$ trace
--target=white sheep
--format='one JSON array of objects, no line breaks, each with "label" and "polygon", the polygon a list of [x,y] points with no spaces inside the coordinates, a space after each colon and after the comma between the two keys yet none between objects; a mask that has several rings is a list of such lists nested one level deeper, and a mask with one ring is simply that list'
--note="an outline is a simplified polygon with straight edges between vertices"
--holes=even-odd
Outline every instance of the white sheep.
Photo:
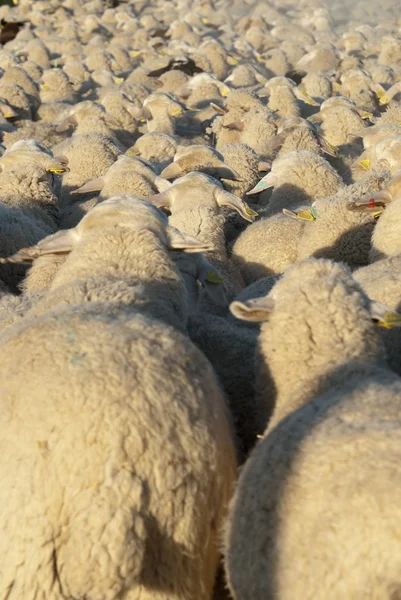
[{"label": "white sheep", "polygon": [[[226,539],[226,570],[230,589],[234,597],[243,600],[266,597],[331,599],[343,597],[358,599],[390,597],[398,585],[397,537],[393,525],[397,510],[396,503],[390,501],[398,482],[398,461],[401,420],[399,405],[401,381],[386,365],[384,351],[372,319],[381,323],[401,323],[401,317],[368,299],[346,269],[329,261],[309,259],[290,268],[266,298],[231,305],[237,317],[267,322],[262,325],[260,341],[260,367],[258,391],[270,400],[274,413],[266,433],[242,470],[227,526]],[[353,569],[349,569],[351,560],[357,561]],[[365,537],[368,522],[371,535]]]},{"label": "white sheep", "polygon": [[3,463],[0,520],[2,535],[2,591],[10,600],[51,594],[116,598],[123,594],[151,600],[156,590],[172,599],[210,599],[219,559],[219,537],[236,470],[233,440],[224,400],[210,364],[185,336],[186,304],[183,283],[166,249],[201,250],[204,246],[168,227],[165,216],[147,203],[128,196],[111,198],[89,212],[76,229],[57,233],[26,252],[29,257],[55,252],[70,252],[47,293],[19,323],[3,332],[0,343],[4,373],[2,424]]}]

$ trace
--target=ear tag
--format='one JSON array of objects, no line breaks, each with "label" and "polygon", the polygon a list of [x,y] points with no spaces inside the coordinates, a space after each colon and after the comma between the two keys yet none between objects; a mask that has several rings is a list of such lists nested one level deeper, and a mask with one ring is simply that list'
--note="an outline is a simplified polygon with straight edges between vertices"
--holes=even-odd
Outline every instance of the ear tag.
[{"label": "ear tag", "polygon": [[338,92],[340,90],[341,86],[338,82],[334,82],[333,87],[334,91]]},{"label": "ear tag", "polygon": [[232,66],[236,66],[238,64],[238,60],[237,60],[234,58],[230,56],[227,59],[227,63]]},{"label": "ear tag", "polygon": [[209,22],[210,21],[206,18],[204,16],[201,20],[203,24],[207,25]]},{"label": "ear tag", "polygon": [[6,113],[4,116],[5,119],[8,119],[13,117],[14,116],[13,114],[9,112],[10,113]]},{"label": "ear tag", "polygon": [[245,203],[244,204],[244,212],[245,212],[247,216],[251,217],[255,217],[259,216],[259,214],[253,210]]},{"label": "ear tag", "polygon": [[371,213],[373,218],[377,220],[381,215],[382,213],[382,211],[377,211],[372,213]]},{"label": "ear tag", "polygon": [[339,147],[334,146],[331,144],[326,140],[327,145],[330,151],[334,153],[334,154],[338,154],[339,149],[337,148]]},{"label": "ear tag", "polygon": [[178,116],[182,114],[183,114],[184,111],[180,108],[177,108],[173,110],[171,114],[173,115],[171,116]]},{"label": "ear tag", "polygon": [[376,95],[379,100],[387,95],[384,89],[383,88],[379,88],[376,92]]},{"label": "ear tag", "polygon": [[312,215],[315,218],[313,219],[317,219],[317,212],[315,208],[313,207],[311,207],[310,211]]},{"label": "ear tag", "polygon": [[221,277],[215,272],[211,270],[208,270],[206,274],[205,281],[209,282],[207,283],[218,284],[222,284],[224,281],[222,277]]},{"label": "ear tag", "polygon": [[221,94],[223,97],[227,97],[229,95],[230,91],[228,88],[224,88],[221,92]]},{"label": "ear tag", "polygon": [[389,100],[387,95],[382,96],[379,100],[379,104],[384,105],[388,104]]},{"label": "ear tag", "polygon": [[311,211],[307,210],[304,210],[296,214],[297,218],[303,220],[310,221],[314,221],[315,219]]},{"label": "ear tag", "polygon": [[147,120],[148,119],[143,118],[139,119],[139,122],[144,123],[148,122],[147,121]]},{"label": "ear tag", "polygon": [[319,106],[318,103],[313,100],[308,94],[304,93],[303,94],[304,98],[303,99],[306,104],[313,106]]},{"label": "ear tag", "polygon": [[130,157],[134,157],[139,155],[140,153],[140,152],[132,150],[128,150],[126,153],[126,156]]},{"label": "ear tag", "polygon": [[363,170],[368,171],[370,170],[370,160],[368,159],[364,159],[366,160],[360,160],[358,163],[358,165],[362,167]]},{"label": "ear tag", "polygon": [[373,114],[367,111],[362,111],[360,116],[361,116],[362,119],[367,120],[365,119],[370,119],[373,115]]},{"label": "ear tag", "polygon": [[60,169],[53,168],[49,169],[49,173],[60,174],[64,173],[68,171],[67,169]]},{"label": "ear tag", "polygon": [[384,315],[383,319],[377,322],[379,326],[389,329],[393,328],[394,327],[401,327],[401,315],[398,314],[392,311],[387,311]]}]

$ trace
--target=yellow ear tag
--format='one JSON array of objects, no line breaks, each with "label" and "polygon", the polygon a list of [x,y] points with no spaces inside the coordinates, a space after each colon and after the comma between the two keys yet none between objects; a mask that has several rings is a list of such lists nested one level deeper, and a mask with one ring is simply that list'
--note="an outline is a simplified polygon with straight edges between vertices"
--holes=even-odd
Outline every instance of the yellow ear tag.
[{"label": "yellow ear tag", "polygon": [[256,54],[256,58],[258,62],[258,63],[262,63],[264,62],[260,54],[258,53]]},{"label": "yellow ear tag", "polygon": [[173,110],[171,114],[173,115],[171,116],[177,116],[182,115],[184,111],[180,108],[177,108]]},{"label": "yellow ear tag", "polygon": [[124,82],[124,78],[120,77],[114,77],[113,79],[115,84],[120,84]]},{"label": "yellow ear tag", "polygon": [[309,221],[314,221],[315,219],[315,218],[311,212],[312,211],[304,210],[296,214],[298,219]]},{"label": "yellow ear tag", "polygon": [[232,66],[236,66],[238,64],[238,60],[233,57],[229,56],[228,55],[227,62],[228,64]]},{"label": "yellow ear tag", "polygon": [[148,122],[147,121],[147,120],[148,119],[143,118],[139,119],[139,122],[144,123]]},{"label": "yellow ear tag", "polygon": [[49,171],[50,173],[59,174],[64,173],[68,170],[66,169],[62,169],[50,168]]},{"label": "yellow ear tag", "polygon": [[6,119],[8,119],[14,117],[14,114],[13,114],[9,112],[5,114],[4,117]]},{"label": "yellow ear tag", "polygon": [[398,314],[392,311],[387,311],[384,315],[383,320],[379,321],[378,320],[378,325],[384,327],[388,329],[390,329],[393,327],[400,327],[401,325],[401,315]]},{"label": "yellow ear tag", "polygon": [[134,50],[130,52],[130,56],[134,58],[138,56],[141,52],[137,50]]},{"label": "yellow ear tag", "polygon": [[363,170],[368,171],[370,170],[370,160],[368,159],[364,159],[366,160],[360,160],[358,163],[358,165],[362,167]]},{"label": "yellow ear tag", "polygon": [[222,277],[221,277],[215,272],[211,270],[209,270],[206,274],[205,281],[207,281],[209,283],[218,284],[222,284],[224,281]]},{"label": "yellow ear tag", "polygon": [[361,115],[361,118],[365,120],[366,119],[370,119],[373,115],[373,114],[367,111],[362,111],[360,117]]},{"label": "yellow ear tag", "polygon": [[383,88],[379,88],[376,92],[376,96],[379,100],[387,95],[384,89]]},{"label": "yellow ear tag", "polygon": [[205,23],[205,25],[209,23],[209,20],[206,18],[204,16],[201,20],[204,25]]},{"label": "yellow ear tag", "polygon": [[375,211],[377,212],[372,212],[371,214],[374,219],[378,219],[381,216],[382,212],[383,211]]},{"label": "yellow ear tag", "polygon": [[251,217],[255,217],[259,216],[259,214],[253,210],[245,203],[244,204],[244,211],[246,214],[246,215]]},{"label": "yellow ear tag", "polygon": [[50,88],[45,84],[40,84],[40,88],[44,91],[49,91]]},{"label": "yellow ear tag", "polygon": [[389,100],[387,96],[388,95],[386,95],[382,96],[379,100],[379,104],[383,105],[388,104]]},{"label": "yellow ear tag", "polygon": [[318,102],[317,104],[308,94],[304,93],[303,94],[304,98],[303,99],[306,104],[313,106],[318,106]]},{"label": "yellow ear tag", "polygon": [[337,154],[339,150],[338,147],[334,146],[331,144],[326,140],[327,145],[328,147],[332,152]]},{"label": "yellow ear tag", "polygon": [[333,87],[334,91],[338,92],[340,90],[341,86],[338,82],[334,82],[333,85]]},{"label": "yellow ear tag", "polygon": [[126,152],[126,156],[130,157],[134,157],[139,155],[140,153],[140,152],[132,150],[130,152],[130,150]]},{"label": "yellow ear tag", "polygon": [[221,94],[223,97],[227,97],[229,95],[230,91],[228,88],[224,88],[221,92]]},{"label": "yellow ear tag", "polygon": [[13,4],[16,5],[19,3],[19,0],[13,0]]}]

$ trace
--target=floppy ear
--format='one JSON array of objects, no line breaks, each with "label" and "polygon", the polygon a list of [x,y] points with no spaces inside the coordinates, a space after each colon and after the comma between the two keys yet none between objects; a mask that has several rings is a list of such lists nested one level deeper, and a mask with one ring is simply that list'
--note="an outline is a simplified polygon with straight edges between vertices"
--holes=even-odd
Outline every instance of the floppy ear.
[{"label": "floppy ear", "polygon": [[338,155],[338,148],[329,143],[323,136],[319,135],[318,135],[317,139],[318,139],[320,145],[325,154],[327,154],[333,157],[337,157]]},{"label": "floppy ear", "polygon": [[160,175],[164,178],[167,179],[173,179],[177,178],[181,176],[183,172],[181,166],[181,164],[179,160],[178,160],[171,163],[162,171]]},{"label": "floppy ear", "polygon": [[241,132],[244,130],[245,126],[243,122],[236,121],[238,122],[232,122],[222,126],[225,128],[230,130],[241,131]]},{"label": "floppy ear", "polygon": [[152,115],[150,111],[147,107],[138,108],[138,107],[132,105],[128,105],[127,107],[127,111],[137,120],[141,122],[152,119]]},{"label": "floppy ear", "polygon": [[51,173],[56,174],[62,174],[70,171],[70,170],[66,165],[66,164],[60,162],[56,159],[55,159],[50,162],[50,164],[46,170]]},{"label": "floppy ear", "polygon": [[272,166],[270,162],[262,161],[261,160],[258,164],[257,169],[258,167],[258,172],[263,172],[270,171]]},{"label": "floppy ear", "polygon": [[174,227],[169,225],[167,228],[168,246],[170,250],[180,250],[189,253],[193,253],[206,252],[214,250],[214,246],[210,243],[202,242],[191,236],[187,234],[180,231]]},{"label": "floppy ear", "polygon": [[172,184],[161,176],[156,176],[154,180],[154,184],[157,189],[160,193],[167,191],[172,185]]},{"label": "floppy ear", "polygon": [[392,200],[392,196],[388,190],[382,190],[377,192],[366,198],[352,202],[348,202],[346,206],[348,210],[362,212],[369,212],[376,211],[384,208],[386,204],[390,203]]},{"label": "floppy ear", "polygon": [[74,127],[78,125],[78,122],[75,116],[76,115],[71,115],[65,119],[60,123],[58,124],[56,128],[56,132],[59,133],[67,132],[70,128],[71,126],[75,126]]},{"label": "floppy ear", "polygon": [[21,263],[32,262],[37,258],[43,255],[52,254],[64,254],[70,252],[79,239],[78,235],[74,229],[70,229],[68,230],[61,230],[56,233],[46,237],[34,246],[20,249],[17,253],[0,261],[0,262]]},{"label": "floppy ear", "polygon": [[168,193],[168,189],[158,194],[155,194],[146,199],[149,202],[155,206],[160,209],[165,209],[170,210],[172,202]]},{"label": "floppy ear", "polygon": [[222,162],[213,169],[213,175],[217,178],[228,179],[226,180],[242,181],[242,177],[234,169],[227,165]]},{"label": "floppy ear", "polygon": [[258,213],[252,210],[243,200],[236,196],[216,186],[216,189],[214,193],[215,200],[220,207],[225,206],[236,210],[246,221],[253,222]]},{"label": "floppy ear", "polygon": [[272,298],[264,297],[245,301],[246,302],[235,301],[231,303],[229,308],[232,314],[237,318],[242,320],[258,322],[268,320],[272,311],[274,310],[274,302]]},{"label": "floppy ear", "polygon": [[228,303],[223,284],[224,281],[219,272],[207,261],[202,256],[198,277],[209,297],[219,306],[227,307]]},{"label": "floppy ear", "polygon": [[251,195],[259,193],[271,187],[273,187],[276,183],[275,177],[272,171],[270,171],[270,173],[263,177],[256,185],[252,190],[248,191],[246,195]]},{"label": "floppy ear", "polygon": [[385,305],[379,302],[375,301],[370,301],[370,310],[371,318],[380,326],[390,329],[396,327],[401,327],[401,315],[391,309]]},{"label": "floppy ear", "polygon": [[211,101],[209,106],[219,114],[224,115],[228,112],[226,108],[221,107],[215,103]]},{"label": "floppy ear", "polygon": [[56,161],[61,164],[65,166],[67,166],[69,162],[69,158],[63,155],[62,155],[60,156],[56,156],[54,157],[55,161]]},{"label": "floppy ear", "polygon": [[82,194],[101,191],[105,185],[105,181],[103,176],[98,178],[91,180],[82,185],[82,186],[71,192],[70,191],[71,195],[76,194]]},{"label": "floppy ear", "polygon": [[306,120],[312,123],[322,123],[323,119],[322,114],[319,112],[315,114],[308,117]]}]

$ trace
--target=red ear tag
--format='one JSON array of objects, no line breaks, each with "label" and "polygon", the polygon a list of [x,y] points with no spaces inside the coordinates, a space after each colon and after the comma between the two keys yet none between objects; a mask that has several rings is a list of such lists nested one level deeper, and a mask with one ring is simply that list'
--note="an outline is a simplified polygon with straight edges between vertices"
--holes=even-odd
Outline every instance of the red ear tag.
[{"label": "red ear tag", "polygon": [[376,205],[374,200],[372,197],[369,201],[369,208],[373,209],[373,207],[374,209]]}]

